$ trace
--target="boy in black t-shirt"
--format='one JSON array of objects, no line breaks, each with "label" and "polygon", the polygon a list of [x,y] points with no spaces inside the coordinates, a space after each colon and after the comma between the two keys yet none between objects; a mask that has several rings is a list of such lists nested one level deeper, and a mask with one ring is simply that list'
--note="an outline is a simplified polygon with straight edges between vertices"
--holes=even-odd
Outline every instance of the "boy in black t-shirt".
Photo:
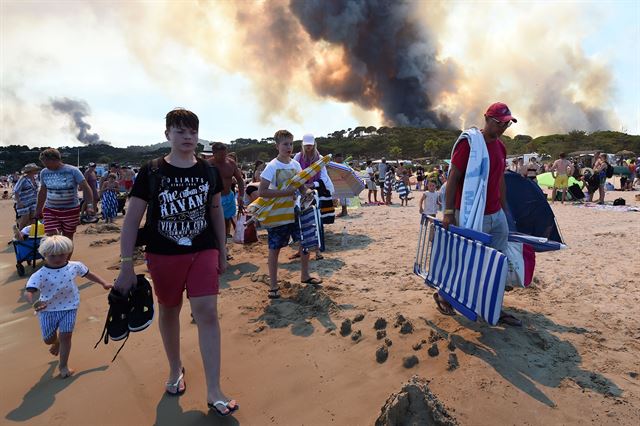
[{"label": "boy in black t-shirt", "polygon": [[171,152],[159,161],[155,183],[158,188],[150,188],[150,164],[142,167],[130,194],[131,198],[121,233],[121,269],[114,288],[125,295],[137,281],[132,260],[137,231],[148,204],[153,207],[148,216],[148,241],[146,247],[147,264],[159,303],[159,326],[170,370],[165,392],[171,395],[180,395],[186,390],[185,371],[180,356],[180,331],[179,316],[182,304],[182,293],[186,290],[197,326],[206,379],[208,406],[221,415],[227,415],[240,408],[236,402],[225,397],[220,388],[220,328],[217,315],[218,275],[226,270],[225,227],[220,197],[222,182],[216,169],[211,183],[206,162],[197,160],[195,154],[198,138],[199,119],[195,114],[184,109],[177,109],[167,113],[165,134],[171,145]]}]

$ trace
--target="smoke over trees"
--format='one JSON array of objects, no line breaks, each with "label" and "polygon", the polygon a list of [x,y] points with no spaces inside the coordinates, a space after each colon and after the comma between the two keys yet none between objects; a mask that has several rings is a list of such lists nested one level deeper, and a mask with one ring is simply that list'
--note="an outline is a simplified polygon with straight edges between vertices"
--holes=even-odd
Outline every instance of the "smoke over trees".
[{"label": "smoke over trees", "polygon": [[49,105],[55,112],[69,116],[71,130],[76,133],[76,139],[86,145],[95,144],[109,144],[109,142],[100,139],[100,136],[96,133],[90,133],[91,125],[85,121],[85,117],[90,114],[90,110],[89,106],[85,101],[66,98],[59,98],[51,99]]}]

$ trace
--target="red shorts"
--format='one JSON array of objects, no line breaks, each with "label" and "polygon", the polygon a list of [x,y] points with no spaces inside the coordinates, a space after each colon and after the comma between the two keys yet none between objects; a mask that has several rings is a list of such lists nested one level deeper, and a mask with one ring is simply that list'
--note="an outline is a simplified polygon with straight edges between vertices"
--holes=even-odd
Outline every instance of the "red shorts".
[{"label": "red shorts", "polygon": [[80,212],[80,206],[69,209],[54,209],[45,207],[43,210],[43,216],[45,231],[46,234],[51,235],[59,233],[71,234],[75,233],[80,220],[79,216]]},{"label": "red shorts", "polygon": [[124,182],[123,180],[125,190],[128,192],[133,186],[133,181],[131,180],[125,180]]},{"label": "red shorts", "polygon": [[178,306],[182,300],[182,293],[186,289],[188,298],[215,295],[219,294],[218,252],[216,248],[193,253],[178,255],[166,255],[146,253],[147,265],[153,281],[153,285],[159,304],[169,307]]}]

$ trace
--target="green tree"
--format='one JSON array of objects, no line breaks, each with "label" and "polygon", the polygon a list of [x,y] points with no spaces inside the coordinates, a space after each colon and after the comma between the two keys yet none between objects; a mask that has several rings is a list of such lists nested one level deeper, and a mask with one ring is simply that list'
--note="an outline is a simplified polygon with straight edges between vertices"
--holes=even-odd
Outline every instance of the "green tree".
[{"label": "green tree", "polygon": [[390,157],[396,160],[400,159],[402,154],[402,150],[399,146],[395,145],[390,147],[388,152]]}]

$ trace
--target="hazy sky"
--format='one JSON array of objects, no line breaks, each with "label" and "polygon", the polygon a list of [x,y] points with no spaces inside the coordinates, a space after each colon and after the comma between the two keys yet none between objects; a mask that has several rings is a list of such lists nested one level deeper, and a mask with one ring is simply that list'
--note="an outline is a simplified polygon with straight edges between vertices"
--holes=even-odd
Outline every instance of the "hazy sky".
[{"label": "hazy sky", "polygon": [[[78,122],[89,124],[84,136],[121,146],[150,144],[164,141],[164,114],[175,106],[189,108],[200,116],[200,138],[227,142],[238,137],[260,138],[272,135],[276,129],[287,128],[298,138],[307,131],[319,135],[354,126],[391,124],[372,95],[367,102],[346,102],[331,94],[331,84],[342,85],[347,72],[358,72],[369,64],[349,62],[344,47],[327,40],[312,39],[289,11],[289,1],[258,2],[202,1],[94,1],[1,1],[1,102],[0,145],[77,146]],[[408,47],[411,53],[433,52],[435,68],[427,84],[434,111],[448,115],[456,127],[481,123],[483,109],[496,99],[508,103],[519,121],[510,132],[536,136],[580,128],[589,131],[605,128],[640,134],[640,1],[590,2],[506,2],[502,1],[452,2],[425,1],[407,2],[408,15],[424,41]]]}]

